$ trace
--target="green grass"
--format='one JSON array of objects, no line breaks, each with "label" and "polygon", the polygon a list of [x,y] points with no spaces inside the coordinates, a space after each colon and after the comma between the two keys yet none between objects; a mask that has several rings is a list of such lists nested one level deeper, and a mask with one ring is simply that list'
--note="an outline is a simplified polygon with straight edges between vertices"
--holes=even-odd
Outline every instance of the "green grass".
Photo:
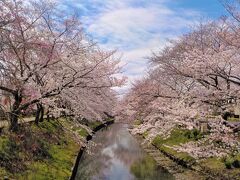
[{"label": "green grass", "polygon": [[97,127],[103,123],[99,121],[91,121],[92,122],[88,122],[87,126],[88,125],[92,130],[96,128]]},{"label": "green grass", "polygon": [[79,128],[77,131],[79,135],[86,138],[89,134],[87,130],[83,128]]},{"label": "green grass", "polygon": [[200,162],[200,165],[205,169],[207,169],[213,172],[221,173],[225,168],[226,168],[224,162],[219,158],[215,157],[211,157],[211,158],[204,159],[204,160]]},{"label": "green grass", "polygon": [[[33,124],[23,128],[21,131],[16,134],[7,134],[0,136],[0,161],[1,165],[0,172],[0,177],[8,176],[11,179],[16,179],[23,180],[27,179],[32,180],[39,179],[37,180],[54,179],[58,179],[60,180],[69,179],[71,174],[71,170],[80,147],[75,141],[73,132],[69,131],[63,129],[61,121],[65,121],[63,122],[67,124],[69,123],[63,119],[60,121],[51,121],[49,122],[45,121],[37,126]],[[3,160],[2,157],[10,157],[13,159],[8,159],[9,164],[3,164]],[[85,134],[85,130],[80,133]],[[14,166],[9,166],[10,163]],[[16,168],[20,168],[20,170]]]},{"label": "green grass", "polygon": [[[238,159],[240,155],[235,155],[237,156],[229,156],[224,158],[220,158],[214,157],[208,158],[201,161],[199,163],[202,168],[209,173],[214,176],[214,175],[218,175],[219,176],[223,179],[239,179],[240,169],[240,168],[234,168],[232,165],[232,164],[234,161],[234,159]],[[231,164],[230,169],[228,163],[230,163]]]},{"label": "green grass", "polygon": [[9,141],[9,137],[5,136],[7,135],[2,135],[0,139],[0,152],[3,151],[6,145]]},{"label": "green grass", "polygon": [[223,161],[227,169],[240,168],[240,154],[236,154],[238,155],[231,155],[227,157],[223,158]]},{"label": "green grass", "polygon": [[155,145],[160,147],[161,145],[165,144],[169,146],[178,145],[186,143],[192,141],[197,141],[197,140],[202,138],[204,136],[198,130],[194,129],[193,130],[181,129],[176,128],[172,130],[171,133],[169,137],[165,139],[159,135],[154,138],[153,143]]},{"label": "green grass", "polygon": [[206,115],[206,118],[209,119],[215,119],[217,115]]},{"label": "green grass", "polygon": [[78,135],[84,138],[86,138],[89,134],[87,130],[85,128],[81,127],[77,124],[75,124],[77,123],[71,120],[72,119],[67,119],[67,122],[66,120],[61,118],[59,121],[61,122],[61,124],[69,129],[70,129],[74,132],[78,133]]},{"label": "green grass", "polygon": [[114,118],[107,118],[103,121],[109,122],[114,121]]},{"label": "green grass", "polygon": [[24,168],[24,164],[21,164],[21,156],[22,154],[20,152],[19,144],[16,140],[14,136],[10,136],[9,134],[7,135],[0,136],[0,167],[4,167],[6,171],[10,171],[11,173],[15,173],[20,171]]},{"label": "green grass", "polygon": [[194,158],[189,155],[188,153],[184,152],[177,152],[177,151],[172,149],[172,148],[164,146],[162,146],[159,148],[161,151],[165,151],[164,152],[181,161],[183,161],[184,164],[191,165],[195,164],[195,162],[196,162]]},{"label": "green grass", "polygon": [[232,122],[239,122],[240,120],[240,118],[228,117],[227,121]]},{"label": "green grass", "polygon": [[146,131],[142,134],[144,138],[147,138],[148,134],[149,134],[148,131]]},{"label": "green grass", "polygon": [[143,122],[140,120],[135,120],[134,122],[133,120],[133,125],[136,126],[138,126],[142,124]]},{"label": "green grass", "polygon": [[171,146],[173,146],[183,144],[192,141],[197,141],[197,140],[202,138],[204,136],[199,131],[195,129],[191,130],[175,128],[175,129],[172,130],[170,135],[168,138],[164,138],[161,136],[160,135],[156,136],[152,142],[157,148],[173,157],[186,163],[186,164],[190,164],[190,165],[195,163],[195,159],[188,154],[189,153],[182,152],[178,152],[172,149]]}]

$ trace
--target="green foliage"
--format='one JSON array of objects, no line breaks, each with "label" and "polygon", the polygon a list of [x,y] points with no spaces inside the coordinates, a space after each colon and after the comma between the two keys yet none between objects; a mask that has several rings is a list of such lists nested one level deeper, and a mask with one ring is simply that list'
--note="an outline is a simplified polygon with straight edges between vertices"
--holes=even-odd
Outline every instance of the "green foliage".
[{"label": "green foliage", "polygon": [[84,138],[85,138],[89,135],[88,131],[84,128],[82,127],[78,127],[80,126],[70,119],[64,120],[66,119],[61,119],[59,120],[63,126],[67,128],[72,130],[72,131],[77,133]]},{"label": "green foliage", "polygon": [[41,160],[49,158],[52,158],[51,154],[49,152],[50,145],[45,141],[40,139],[37,139],[35,145],[34,143],[32,147],[34,148],[32,152],[33,156],[33,158],[37,160]]},{"label": "green foliage", "polygon": [[216,157],[212,157],[210,158],[204,159],[204,160],[200,162],[202,163],[200,163],[203,168],[206,168],[214,171],[219,172],[223,171],[225,168],[225,166],[221,159],[220,159]]},{"label": "green foliage", "polygon": [[240,120],[240,118],[229,117],[228,116],[227,121],[232,122],[239,122]]},{"label": "green foliage", "polygon": [[74,163],[74,159],[76,156],[77,152],[79,149],[78,145],[72,140],[71,140],[69,136],[67,141],[67,145],[62,144],[58,145],[51,145],[49,151],[48,151],[51,156],[51,158],[40,161],[36,161],[32,162],[31,166],[28,167],[28,170],[19,175],[18,174],[18,179],[26,179],[33,180],[38,179],[43,180],[48,179],[52,180],[57,179],[61,180],[68,179],[71,175],[71,169]]},{"label": "green foliage", "polygon": [[[45,121],[37,126],[33,124],[26,128],[20,130],[18,134],[12,134],[14,135],[7,134],[4,136],[0,136],[0,164],[1,162],[0,177],[8,176],[14,179],[31,179],[29,180],[41,179],[45,180],[46,179],[69,179],[71,173],[71,169],[74,163],[75,158],[78,152],[80,147],[74,140],[74,136],[73,132],[63,129],[62,124],[58,121],[51,121],[49,122]],[[3,162],[7,162],[15,166],[9,167]],[[61,121],[67,123],[69,122],[63,119]],[[22,168],[20,170],[16,169],[20,167]]]},{"label": "green foliage", "polygon": [[91,121],[93,122],[88,122],[88,124],[87,124],[92,130],[101,125],[103,123],[99,121]]},{"label": "green foliage", "polygon": [[194,130],[180,129],[176,128],[172,130],[170,135],[169,137],[165,139],[159,135],[155,137],[152,143],[159,149],[164,152],[173,157],[188,164],[194,164],[196,160],[187,153],[183,152],[178,152],[169,147],[170,146],[178,145],[186,143],[190,141],[196,141],[204,136],[198,131],[199,130],[193,129]]},{"label": "green foliage", "polygon": [[87,130],[83,128],[79,128],[77,131],[79,135],[83,137],[87,137],[89,134]]},{"label": "green foliage", "polygon": [[135,120],[133,123],[133,125],[138,126],[142,124],[143,122],[140,120]]},{"label": "green foliage", "polygon": [[162,146],[165,141],[160,135],[158,135],[153,139],[152,143],[154,143],[152,144],[159,148]]},{"label": "green foliage", "polygon": [[148,131],[146,131],[143,133],[143,137],[146,138],[147,138],[148,134]]},{"label": "green foliage", "polygon": [[159,149],[162,151],[175,158],[181,163],[180,161],[182,161],[183,164],[186,164],[191,165],[195,163],[195,159],[188,154],[189,153],[183,152],[177,152],[177,151],[172,149],[172,148],[164,146],[161,146]]},{"label": "green foliage", "polygon": [[0,166],[6,168],[6,170],[7,170],[13,173],[18,172],[22,170],[23,166],[21,163],[21,160],[19,156],[19,152],[20,150],[16,142],[13,138],[12,136],[2,136],[0,139]]},{"label": "green foliage", "polygon": [[203,134],[198,130],[196,129],[192,129],[194,130],[189,130],[183,135],[189,139],[196,141],[202,138],[203,138]]},{"label": "green foliage", "polygon": [[224,162],[227,169],[231,169],[232,167],[233,159],[232,158],[230,159],[229,157],[228,160],[227,158],[225,162]]},{"label": "green foliage", "polygon": [[240,154],[236,155],[231,155],[227,157],[223,158],[223,161],[227,169],[238,168],[240,168]]},{"label": "green foliage", "polygon": [[155,146],[159,147],[163,144],[169,145],[169,146],[182,144],[186,143],[190,141],[196,141],[202,138],[203,136],[203,134],[199,131],[195,129],[191,130],[183,129],[181,129],[176,128],[172,130],[170,136],[168,138],[164,139],[160,136],[159,135],[154,138],[153,143]]},{"label": "green foliage", "polygon": [[235,156],[228,156],[223,158],[213,157],[202,160],[199,163],[202,168],[207,172],[208,172],[213,175],[220,175],[218,176],[223,178],[221,179],[239,179],[240,169],[238,168],[234,168],[233,164],[236,159],[237,159],[239,155]]},{"label": "green foliage", "polygon": [[[62,130],[63,130],[60,121],[56,120],[52,120],[54,121],[46,121],[39,123],[38,128],[42,129],[40,130],[44,132],[44,131],[48,133],[53,133],[53,134],[58,132]],[[35,126],[37,125],[32,125]]]},{"label": "green foliage", "polygon": [[114,118],[107,118],[103,121],[109,122],[114,121]]}]

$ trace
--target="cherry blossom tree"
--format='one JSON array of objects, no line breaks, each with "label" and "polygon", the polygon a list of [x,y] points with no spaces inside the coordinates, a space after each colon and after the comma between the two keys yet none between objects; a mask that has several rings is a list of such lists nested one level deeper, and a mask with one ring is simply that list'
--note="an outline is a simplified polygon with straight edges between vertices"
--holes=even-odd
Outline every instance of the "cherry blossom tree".
[{"label": "cherry blossom tree", "polygon": [[[56,105],[55,98],[64,97],[64,94],[70,96],[71,101],[76,101],[76,97],[80,100],[89,102],[83,103],[88,107],[85,109],[90,109],[91,101],[95,100],[99,102],[98,98],[94,99],[100,93],[110,93],[112,87],[118,86],[122,83],[121,79],[114,78],[114,74],[119,72],[119,61],[114,59],[114,52],[105,52],[99,49],[99,47],[85,36],[82,30],[81,24],[76,16],[71,16],[62,18],[62,14],[55,8],[55,4],[47,3],[47,1],[35,2],[30,2],[6,0],[1,2],[1,9],[3,9],[0,19],[5,19],[5,21],[1,21],[1,27],[0,31],[1,43],[0,59],[1,67],[1,77],[0,90],[10,97],[9,106],[10,129],[14,131],[17,130],[18,118],[21,113],[31,107],[37,106],[37,113],[36,122],[39,118],[38,115],[43,116],[43,106],[49,106]],[[83,96],[90,95],[92,91],[92,99]],[[71,91],[74,95],[68,95]]]},{"label": "cherry blossom tree", "polygon": [[[141,125],[133,129],[133,132],[142,134],[146,131],[150,132],[148,138],[152,138],[159,134],[167,135],[174,126],[179,125],[189,129],[197,127],[196,120],[201,119],[206,119],[210,116],[217,118],[211,125],[212,129],[216,129],[214,136],[217,137],[216,132],[220,132],[220,126],[224,132],[226,128],[220,115],[224,113],[229,107],[234,106],[239,99],[239,57],[239,49],[237,45],[238,38],[234,38],[239,31],[235,26],[234,31],[232,27],[234,23],[231,19],[226,18],[222,18],[217,21],[204,23],[201,23],[196,27],[191,32],[180,37],[176,40],[171,41],[169,46],[168,46],[160,52],[154,53],[150,59],[149,75],[141,80],[135,82],[132,89],[123,101],[123,106],[129,108],[125,112],[129,112],[129,117],[131,121],[138,119],[142,121]],[[128,114],[121,114],[124,120]]]}]

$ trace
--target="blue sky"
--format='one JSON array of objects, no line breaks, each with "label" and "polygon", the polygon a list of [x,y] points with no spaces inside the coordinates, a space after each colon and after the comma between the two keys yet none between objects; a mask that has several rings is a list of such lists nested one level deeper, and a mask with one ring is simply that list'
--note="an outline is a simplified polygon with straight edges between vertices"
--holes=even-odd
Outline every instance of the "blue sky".
[{"label": "blue sky", "polygon": [[129,80],[125,87],[120,88],[118,92],[122,93],[127,91],[133,81],[142,77],[146,74],[147,65],[147,61],[146,57],[150,56],[153,51],[158,51],[166,45],[167,39],[175,38],[184,33],[190,30],[192,26],[202,19],[216,19],[226,13],[224,9],[218,0],[59,0],[61,7],[70,13],[76,12],[81,20],[87,34],[100,44],[99,45],[103,48],[109,50],[118,49],[118,56],[121,56],[122,62],[124,75],[128,76]]}]

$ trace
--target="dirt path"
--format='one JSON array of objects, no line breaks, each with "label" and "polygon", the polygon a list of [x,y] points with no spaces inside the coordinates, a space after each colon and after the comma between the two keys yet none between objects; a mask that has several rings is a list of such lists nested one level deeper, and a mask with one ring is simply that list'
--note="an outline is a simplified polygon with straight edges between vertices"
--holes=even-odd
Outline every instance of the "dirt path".
[{"label": "dirt path", "polygon": [[[35,119],[35,117],[27,117],[23,118],[19,118],[19,122],[20,124],[24,123],[33,122]],[[0,128],[7,127],[9,126],[9,121],[5,120],[0,120]],[[46,117],[47,116],[44,116],[44,120]]]}]

